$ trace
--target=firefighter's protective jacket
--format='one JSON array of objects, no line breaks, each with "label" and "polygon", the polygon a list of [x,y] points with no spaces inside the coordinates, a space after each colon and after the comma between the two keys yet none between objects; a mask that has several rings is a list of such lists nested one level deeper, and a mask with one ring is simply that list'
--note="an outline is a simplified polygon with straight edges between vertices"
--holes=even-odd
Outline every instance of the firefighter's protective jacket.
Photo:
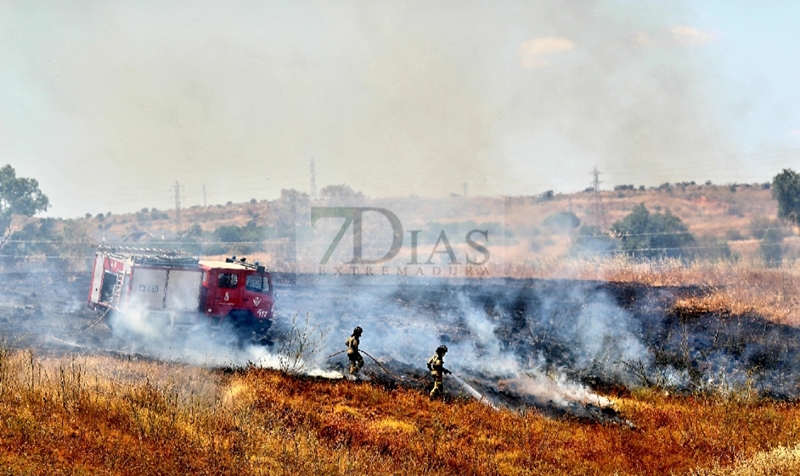
[{"label": "firefighter's protective jacket", "polygon": [[348,348],[347,353],[348,356],[358,354],[359,352],[359,345],[360,343],[359,338],[354,335],[347,338],[346,344]]},{"label": "firefighter's protective jacket", "polygon": [[429,360],[427,364],[431,372],[431,374],[436,380],[440,380],[445,372],[443,356],[438,353],[434,353],[434,354]]}]

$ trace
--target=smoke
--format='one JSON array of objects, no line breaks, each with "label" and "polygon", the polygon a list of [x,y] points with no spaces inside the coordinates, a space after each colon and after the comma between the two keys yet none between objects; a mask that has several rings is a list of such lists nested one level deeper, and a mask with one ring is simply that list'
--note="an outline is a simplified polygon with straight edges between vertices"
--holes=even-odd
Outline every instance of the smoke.
[{"label": "smoke", "polygon": [[[254,345],[241,345],[239,338],[231,328],[210,329],[205,321],[193,328],[173,328],[161,319],[150,316],[144,311],[132,311],[123,313],[112,312],[108,320],[114,340],[106,343],[106,349],[132,354],[141,354],[160,359],[175,361],[196,365],[219,367],[240,367],[252,364],[257,366],[276,369],[280,368],[280,358],[262,347]],[[200,320],[207,319],[202,315]]]},{"label": "smoke", "polygon": [[[489,302],[498,284],[485,288],[480,284],[455,286],[433,281],[397,286],[333,284],[329,281],[323,284],[298,284],[294,289],[282,291],[280,305],[283,313],[309,312],[317,323],[329,326],[330,330],[323,354],[328,355],[345,349],[344,342],[356,325],[363,327],[361,348],[380,361],[413,374],[426,373],[425,364],[439,345],[446,344],[449,350],[445,357],[445,365],[458,379],[451,391],[461,390],[496,405],[504,404],[497,398],[500,393],[511,393],[521,400],[543,405],[566,407],[575,404],[609,405],[609,401],[597,395],[583,384],[568,377],[569,372],[605,356],[610,362],[606,370],[609,375],[623,375],[615,363],[620,359],[647,359],[647,350],[625,329],[624,315],[599,295],[577,318],[592,323],[569,334],[564,330],[554,338],[574,351],[575,358],[564,362],[547,355],[548,348],[530,349],[516,341],[528,341],[525,327],[511,332],[517,337],[509,339],[507,334],[516,319],[535,316],[514,316],[514,299]],[[339,362],[320,362],[321,367],[342,368],[345,361],[343,356]],[[615,345],[609,344],[613,336]]]},{"label": "smoke", "polygon": [[[316,157],[320,184],[346,183],[373,196],[412,194],[440,196],[459,191],[466,181],[475,195],[519,194],[546,190],[554,184],[574,190],[585,188],[586,174],[593,165],[625,174],[625,182],[686,181],[685,172],[725,174],[709,160],[699,164],[695,158],[729,156],[723,119],[718,114],[719,91],[712,82],[714,69],[701,50],[718,37],[696,28],[688,2],[653,2],[631,8],[628,2],[564,2],[541,0],[465,5],[453,2],[346,2],[342,5],[259,3],[193,6],[179,4],[157,10],[139,2],[87,5],[73,9],[15,10],[9,17],[25,20],[6,25],[15,46],[1,59],[17,92],[2,120],[20,140],[7,156],[48,157],[57,149],[64,162],[48,168],[31,159],[59,214],[79,215],[116,196],[117,204],[132,210],[152,205],[153,195],[177,178],[187,186],[187,203],[201,203],[201,184],[207,184],[211,203],[278,195],[281,188],[307,189],[308,157]],[[102,185],[108,176],[125,176],[129,187],[124,198],[115,187]],[[219,157],[228,157],[232,167],[219,167]],[[58,28],[66,14],[71,28]],[[41,137],[39,130],[58,131]],[[242,170],[260,171],[243,177]]]}]

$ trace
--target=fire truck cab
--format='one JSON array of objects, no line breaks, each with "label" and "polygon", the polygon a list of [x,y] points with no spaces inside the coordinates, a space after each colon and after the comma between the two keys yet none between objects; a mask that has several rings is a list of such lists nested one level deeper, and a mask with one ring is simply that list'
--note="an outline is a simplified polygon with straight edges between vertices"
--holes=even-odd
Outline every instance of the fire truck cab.
[{"label": "fire truck cab", "polygon": [[267,272],[264,267],[229,258],[225,262],[199,261],[199,267],[203,270],[200,300],[203,307],[202,311],[209,317],[212,325],[223,323],[225,318],[229,318],[232,324],[238,327],[251,327],[258,331],[266,331],[271,325],[273,316],[274,294],[271,274]]}]

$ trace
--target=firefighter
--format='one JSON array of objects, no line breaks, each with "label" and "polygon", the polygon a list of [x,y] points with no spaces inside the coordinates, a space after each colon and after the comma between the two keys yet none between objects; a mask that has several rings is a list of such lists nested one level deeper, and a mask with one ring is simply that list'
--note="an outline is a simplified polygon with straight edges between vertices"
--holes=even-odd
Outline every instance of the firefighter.
[{"label": "firefighter", "polygon": [[350,363],[349,372],[351,376],[355,376],[364,365],[364,361],[359,352],[360,337],[362,334],[362,327],[355,327],[351,336],[346,340],[347,353]]},{"label": "firefighter", "polygon": [[444,345],[440,345],[436,350],[434,355],[427,361],[427,366],[434,379],[434,386],[430,394],[430,398],[433,399],[443,393],[443,375],[452,373],[444,367],[444,362],[443,358],[449,349]]}]

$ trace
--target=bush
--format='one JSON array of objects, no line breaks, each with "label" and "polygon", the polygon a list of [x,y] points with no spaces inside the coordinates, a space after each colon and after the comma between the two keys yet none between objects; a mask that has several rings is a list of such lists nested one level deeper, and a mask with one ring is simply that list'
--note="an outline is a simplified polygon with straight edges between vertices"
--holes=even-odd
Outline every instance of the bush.
[{"label": "bush", "polygon": [[778,229],[770,228],[766,230],[759,246],[759,253],[767,266],[772,267],[780,266],[782,262],[783,252],[782,242],[783,240],[783,235]]},{"label": "bush", "polygon": [[668,210],[664,213],[650,213],[642,203],[633,209],[629,215],[612,225],[611,230],[612,234],[620,239],[622,250],[634,257],[652,258],[667,257],[678,257],[683,255],[684,247],[695,242],[694,237],[689,233],[686,225],[677,217],[671,214]]},{"label": "bush", "polygon": [[203,234],[203,230],[201,226],[197,223],[194,223],[189,229],[186,234],[191,237],[201,237]]},{"label": "bush", "polygon": [[780,230],[780,232],[783,236],[782,225],[776,220],[772,220],[764,216],[756,216],[751,219],[749,226],[751,238],[762,240],[765,236],[767,231],[771,229]]},{"label": "bush", "polygon": [[695,259],[700,259],[714,261],[718,261],[722,260],[729,261],[733,259],[733,255],[726,239],[721,239],[711,236],[705,236],[696,242],[696,244],[690,252],[686,254]]},{"label": "bush", "polygon": [[740,241],[745,239],[744,237],[738,229],[730,229],[726,231],[725,235],[725,239],[729,241]]},{"label": "bush", "polygon": [[306,371],[319,355],[327,332],[312,322],[308,313],[303,320],[299,319],[299,313],[295,313],[292,318],[288,329],[278,330],[278,352],[279,367],[282,371],[294,374],[298,374]]},{"label": "bush", "polygon": [[617,243],[608,233],[604,233],[599,227],[583,225],[578,231],[570,251],[574,254],[587,254],[610,253],[618,249]]},{"label": "bush", "polygon": [[566,211],[568,212],[560,212],[550,215],[543,221],[543,225],[548,228],[566,231],[571,231],[579,227],[581,223],[579,218],[572,212]]}]

